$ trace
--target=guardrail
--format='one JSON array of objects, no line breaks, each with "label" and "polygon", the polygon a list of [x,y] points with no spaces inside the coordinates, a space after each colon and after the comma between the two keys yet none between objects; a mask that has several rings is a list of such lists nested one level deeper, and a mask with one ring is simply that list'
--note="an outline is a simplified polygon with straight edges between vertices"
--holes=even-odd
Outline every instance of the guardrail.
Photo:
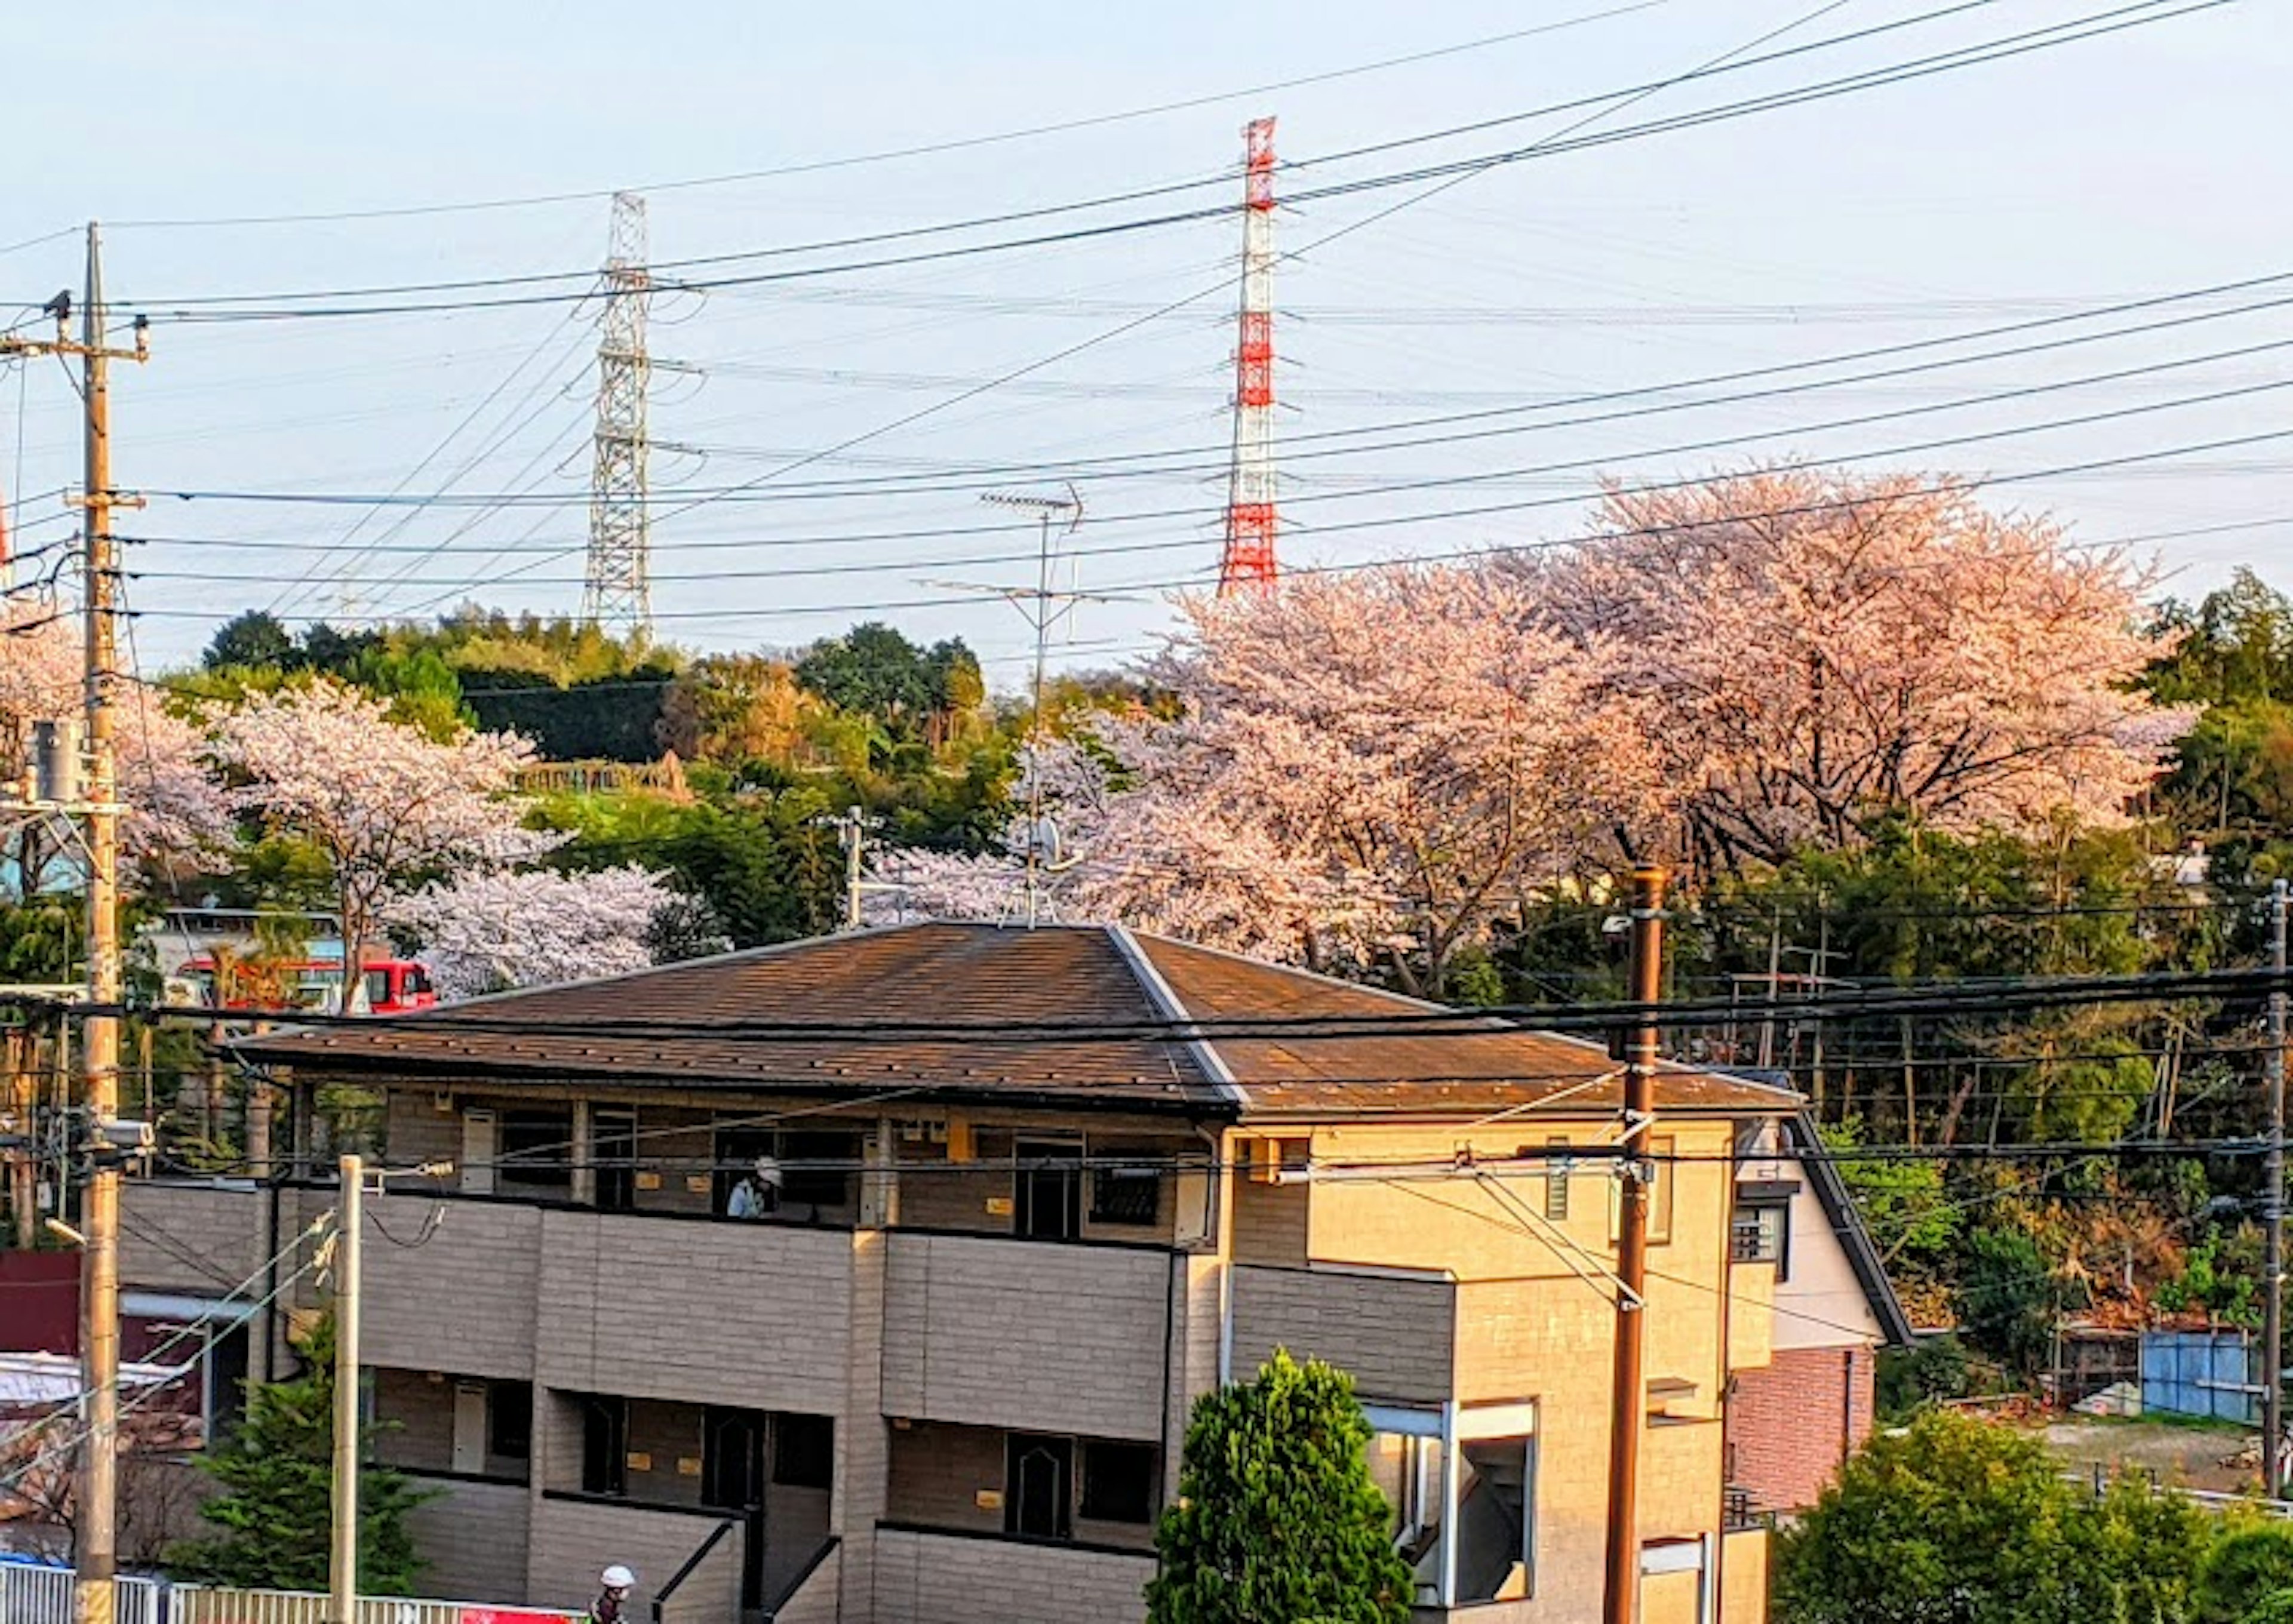
[{"label": "guardrail", "polygon": [[[74,1624],[76,1574],[72,1569],[0,1560],[0,1624]],[[166,1588],[158,1580],[129,1577],[114,1580],[115,1615],[118,1624],[168,1624]]]}]

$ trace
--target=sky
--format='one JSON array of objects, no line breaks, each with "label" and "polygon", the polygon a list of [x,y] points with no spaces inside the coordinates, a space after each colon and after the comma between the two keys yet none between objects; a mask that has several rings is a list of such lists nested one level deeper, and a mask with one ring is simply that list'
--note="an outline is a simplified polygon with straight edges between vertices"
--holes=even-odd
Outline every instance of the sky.
[{"label": "sky", "polygon": [[[0,324],[80,280],[83,222],[99,219],[114,305],[152,316],[150,362],[114,375],[114,478],[149,499],[124,518],[135,657],[148,672],[191,662],[221,621],[247,607],[352,625],[479,602],[554,613],[579,608],[597,342],[595,286],[615,188],[641,191],[659,277],[652,313],[652,594],[659,639],[694,650],[790,649],[869,618],[970,642],[1001,688],[1021,682],[1033,633],[1002,590],[1036,581],[1032,521],[981,497],[1075,489],[1085,516],[1061,545],[1060,585],[1087,594],[1057,626],[1059,664],[1107,667],[1146,650],[1171,623],[1171,592],[1215,578],[1230,420],[1243,122],[1278,117],[1277,351],[1285,566],[1303,569],[1552,543],[1584,531],[1600,480],[1649,483],[1785,458],[1985,479],[1984,500],[2134,548],[2167,593],[2200,594],[2246,563],[2293,586],[2293,280],[2176,298],[2293,272],[2288,0],[2127,7],[2123,0],[1426,0],[1415,4],[932,5],[246,4],[199,7],[90,0],[0,102],[10,180],[0,211]],[[0,465],[20,586],[56,563],[78,467],[77,399],[53,360],[0,369]],[[2147,26],[1770,111],[1633,133],[1640,127],[2104,15]],[[1562,135],[1625,137],[1407,183],[1398,176]],[[847,240],[1057,207],[1057,214],[858,245]],[[524,278],[449,294],[281,296]],[[1667,85],[1694,69],[1804,47],[1786,58]],[[327,315],[410,303],[487,306]]]}]

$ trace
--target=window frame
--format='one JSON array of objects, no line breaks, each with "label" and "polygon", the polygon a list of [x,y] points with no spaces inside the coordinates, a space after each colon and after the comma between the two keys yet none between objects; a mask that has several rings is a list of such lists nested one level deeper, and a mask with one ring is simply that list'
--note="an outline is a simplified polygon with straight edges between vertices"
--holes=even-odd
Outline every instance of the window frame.
[{"label": "window frame", "polygon": [[[1084,1215],[1086,1223],[1096,1225],[1142,1229],[1155,1229],[1160,1222],[1163,1176],[1152,1167],[1111,1167],[1092,1168],[1088,1174],[1089,1189]],[[1106,1197],[1119,1188],[1135,1200],[1142,1193],[1145,1198],[1144,1213],[1132,1207],[1107,1203]]]},{"label": "window frame", "polygon": [[[628,1498],[629,1404],[626,1398],[597,1394],[580,1394],[582,1423],[581,1493],[620,1499]],[[600,1426],[604,1429],[603,1450],[597,1434]]]},{"label": "window frame", "polygon": [[[496,1106],[495,1155],[497,1182],[568,1188],[571,1185],[574,1152],[573,1114],[570,1106],[562,1111],[523,1106]],[[520,1160],[515,1158],[545,1150],[550,1152],[549,1160]]]},{"label": "window frame", "polygon": [[[1787,1201],[1738,1200],[1731,1211],[1730,1231],[1730,1260],[1731,1264],[1771,1264],[1776,1268],[1778,1283],[1787,1281],[1792,1232],[1790,1208]],[[1747,1214],[1755,1222],[1771,1218],[1773,1230],[1773,1255],[1746,1255],[1738,1242]]]},{"label": "window frame", "polygon": [[[1012,1535],[1050,1541],[1073,1541],[1074,1523],[1076,1440],[1071,1435],[1012,1432],[1005,1434],[1004,1507],[1004,1532]],[[1028,1457],[1039,1451],[1048,1456],[1053,1463],[1056,1491],[1050,1500],[1055,1527],[1047,1532],[1021,1526],[1026,1501],[1022,1491],[1021,1468]]]},{"label": "window frame", "polygon": [[[770,1485],[826,1491],[833,1487],[836,1423],[833,1416],[790,1411],[774,1413],[771,1418],[770,1456],[766,1476]],[[816,1448],[818,1469],[814,1471],[808,1453]]]}]

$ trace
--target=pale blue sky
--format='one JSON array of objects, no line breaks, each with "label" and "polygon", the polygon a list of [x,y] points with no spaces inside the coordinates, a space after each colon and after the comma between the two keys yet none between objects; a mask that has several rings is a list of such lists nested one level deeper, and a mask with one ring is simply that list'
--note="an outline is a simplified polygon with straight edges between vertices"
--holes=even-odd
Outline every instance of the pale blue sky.
[{"label": "pale blue sky", "polygon": [[[200,226],[134,223],[361,210],[608,189],[837,158],[1196,97],[1582,16],[1601,4],[936,6],[94,4],[19,50],[0,126],[12,158],[0,247],[101,217],[113,295],[126,302],[568,271],[597,262],[607,229],[604,199],[366,221]],[[2293,19],[2284,0],[2240,0],[2197,15],[1918,83],[1495,171],[1281,266],[1284,432],[1302,435],[1818,357],[2293,269],[2286,85],[2293,83]],[[880,426],[1195,292],[1220,289],[1187,309],[788,477],[784,482],[1191,449],[1158,479],[1086,480],[1080,584],[1135,599],[1083,611],[1078,661],[1136,649],[1165,618],[1159,589],[1214,565],[1236,226],[1224,218],[1070,246],[662,300],[653,348],[708,370],[656,380],[654,433],[701,452],[656,456],[662,508]],[[562,505],[418,511],[161,500],[134,517],[138,638],[147,666],[188,658],[223,612],[282,597],[289,612],[374,616],[461,596],[554,610],[577,603],[592,335],[561,306],[361,319],[158,327],[154,362],[117,386],[117,478],[150,490],[531,492]],[[1272,111],[1293,162],[1668,75],[1736,48],[1811,9],[1770,0],[1670,0],[1631,15],[1344,80],[927,158],[651,194],[654,256],[701,257],[967,217],[1232,172],[1244,117]],[[1286,559],[1329,563],[1546,538],[1580,529],[1591,469],[1658,480],[1754,454],[1836,456],[2293,379],[2275,349],[2007,403],[1843,428],[1825,424],[2293,339],[2291,306],[2038,356],[1608,424],[1292,463]],[[1015,611],[940,584],[1030,580],[1013,533],[864,539],[1008,523],[968,489],[700,506],[655,532],[660,634],[701,648],[788,644],[839,628],[871,602],[920,635],[960,633],[1000,663],[1027,641]],[[2090,539],[2239,525],[2154,545],[2177,590],[2200,591],[2243,561],[2291,579],[2290,440],[2120,472],[1999,486],[1997,501],[2051,510]],[[1872,463],[2008,474],[2293,427],[2289,390]],[[2064,21],[2104,4],[2002,0],[1953,19],[1650,98],[1600,129]],[[36,495],[76,476],[71,395],[46,365],[23,376],[21,489]],[[1550,119],[1284,176],[1284,188],[1479,153],[1547,133]],[[36,301],[78,277],[77,241],[0,253],[0,301]],[[1282,242],[1295,248],[1409,194],[1381,190],[1285,214]],[[1852,0],[1786,36],[1797,44],[1914,14],[1907,0]],[[17,486],[17,376],[0,375],[0,481]],[[53,502],[29,506],[20,547],[61,530]],[[1483,484],[1378,496],[1360,488],[1471,475]],[[1503,513],[1437,517],[1454,506],[1536,503]],[[1771,435],[1728,451],[1674,447]]]}]

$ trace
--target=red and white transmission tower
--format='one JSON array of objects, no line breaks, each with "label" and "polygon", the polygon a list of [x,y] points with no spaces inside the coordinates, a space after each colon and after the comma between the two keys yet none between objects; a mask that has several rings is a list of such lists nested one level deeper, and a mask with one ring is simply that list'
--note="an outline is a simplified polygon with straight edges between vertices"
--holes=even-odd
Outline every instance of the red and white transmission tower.
[{"label": "red and white transmission tower", "polygon": [[1264,117],[1245,125],[1244,243],[1242,271],[1233,451],[1219,594],[1224,596],[1244,589],[1269,590],[1277,576],[1276,555],[1276,510],[1273,440],[1275,399],[1273,319],[1275,118]]}]

